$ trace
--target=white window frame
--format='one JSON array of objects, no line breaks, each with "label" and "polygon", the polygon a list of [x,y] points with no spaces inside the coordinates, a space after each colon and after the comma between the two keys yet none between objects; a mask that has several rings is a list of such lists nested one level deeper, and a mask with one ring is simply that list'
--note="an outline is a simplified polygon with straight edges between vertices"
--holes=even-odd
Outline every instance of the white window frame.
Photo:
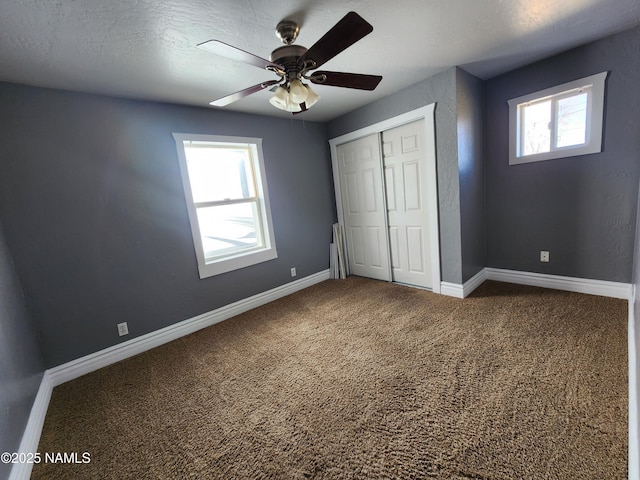
[{"label": "white window frame", "polygon": [[[602,152],[602,137],[604,110],[604,100],[605,82],[608,72],[603,72],[509,100],[509,164],[513,165]],[[563,147],[555,147],[554,142],[557,134],[555,108],[558,100],[583,91],[588,92],[585,143]],[[521,113],[523,108],[530,104],[543,101],[552,99],[551,131],[552,143],[550,151],[541,153],[526,155],[522,154],[522,130]]]},{"label": "white window frame", "polygon": [[[256,138],[224,136],[201,134],[173,133],[176,144],[180,170],[191,229],[192,237],[197,260],[199,275],[201,279],[246,267],[277,258],[277,254],[274,231],[272,221],[262,147],[262,139]],[[250,250],[210,258],[206,258],[199,226],[197,212],[197,207],[193,199],[184,146],[184,142],[207,142],[220,144],[224,147],[236,145],[252,147],[253,151],[252,160],[256,186],[256,191],[262,234],[264,238],[264,245]],[[214,202],[220,204],[225,202]]]}]

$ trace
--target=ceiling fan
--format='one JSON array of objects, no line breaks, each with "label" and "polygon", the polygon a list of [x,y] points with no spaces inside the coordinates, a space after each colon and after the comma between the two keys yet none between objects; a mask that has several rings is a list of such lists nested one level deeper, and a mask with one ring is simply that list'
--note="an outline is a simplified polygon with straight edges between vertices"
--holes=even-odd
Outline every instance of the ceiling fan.
[{"label": "ceiling fan", "polygon": [[254,93],[270,87],[274,93],[269,103],[280,109],[294,113],[304,112],[317,102],[320,98],[304,80],[316,84],[366,90],[374,90],[382,79],[382,76],[328,71],[313,71],[373,31],[373,27],[355,12],[349,12],[309,49],[299,45],[294,45],[300,28],[297,23],[291,20],[283,20],[276,26],[276,35],[285,44],[272,52],[269,60],[260,57],[218,40],[210,40],[196,45],[200,48],[212,53],[274,72],[280,79],[266,81],[215,100],[209,103],[214,106],[223,107]]}]

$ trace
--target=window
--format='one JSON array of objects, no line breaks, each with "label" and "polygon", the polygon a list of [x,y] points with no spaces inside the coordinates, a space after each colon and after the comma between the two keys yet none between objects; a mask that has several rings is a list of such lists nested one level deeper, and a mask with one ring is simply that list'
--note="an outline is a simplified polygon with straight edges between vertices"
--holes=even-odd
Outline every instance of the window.
[{"label": "window", "polygon": [[509,164],[517,164],[601,152],[603,118],[604,88],[607,71],[598,74],[514,99],[508,101],[510,116],[510,141]]},{"label": "window", "polygon": [[261,139],[236,137],[223,137],[174,133],[178,156],[200,276],[203,278],[277,258],[262,156]]}]

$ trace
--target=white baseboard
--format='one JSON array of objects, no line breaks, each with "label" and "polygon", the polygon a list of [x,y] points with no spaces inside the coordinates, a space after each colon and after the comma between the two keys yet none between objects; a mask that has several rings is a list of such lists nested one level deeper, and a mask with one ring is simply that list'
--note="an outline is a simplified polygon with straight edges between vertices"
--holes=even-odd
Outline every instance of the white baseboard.
[{"label": "white baseboard", "polygon": [[463,286],[459,284],[456,284],[448,282],[441,282],[441,294],[444,295],[459,298],[464,298],[463,293]]},{"label": "white baseboard", "polygon": [[634,285],[632,286],[628,309],[629,313],[628,330],[628,376],[629,380],[628,431],[628,480],[640,480],[640,450],[638,414],[638,379],[636,337],[635,300],[637,292]]},{"label": "white baseboard", "polygon": [[464,299],[486,280],[492,280],[510,283],[534,286],[595,295],[624,299],[630,299],[632,285],[624,283],[562,276],[501,269],[486,267],[462,285],[446,282],[441,282],[441,294]]},{"label": "white baseboard", "polygon": [[473,277],[463,284],[463,294],[465,299],[469,295],[483,283],[486,279],[486,269],[483,269]]},{"label": "white baseboard", "polygon": [[628,300],[631,296],[631,284],[598,280],[585,279],[579,278],[527,272],[499,269],[487,267],[485,269],[486,279],[490,280],[555,289],[580,293],[590,294],[623,299]]},{"label": "white baseboard", "polygon": [[[38,446],[45,419],[53,388],[53,384],[47,371],[45,371],[38,391],[32,407],[28,421],[20,443],[19,450],[20,453],[34,453],[38,452]],[[15,463],[9,476],[9,480],[29,480],[33,466],[34,465],[29,463]]]},{"label": "white baseboard", "polygon": [[[53,388],[83,375],[136,355],[222,321],[329,279],[331,271],[325,270],[298,280],[234,303],[122,343],[52,368],[45,371],[22,438],[19,453],[37,453],[40,438]],[[8,480],[29,480],[32,468],[32,464],[14,464]]]},{"label": "white baseboard", "polygon": [[441,294],[458,298],[464,299],[470,294],[486,280],[486,269],[483,269],[462,285],[446,282],[441,282]]}]

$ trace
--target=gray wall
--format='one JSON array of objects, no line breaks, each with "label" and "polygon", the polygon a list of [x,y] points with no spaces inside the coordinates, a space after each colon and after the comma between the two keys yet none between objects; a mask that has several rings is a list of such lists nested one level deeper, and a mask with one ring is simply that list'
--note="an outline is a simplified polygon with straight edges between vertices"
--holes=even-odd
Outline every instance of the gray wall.
[{"label": "gray wall", "polygon": [[[13,261],[5,242],[2,225],[0,221],[0,452],[17,452],[34,399],[38,390],[44,367],[29,313],[27,309],[24,296],[14,269]],[[8,477],[11,465],[0,463],[0,478]]]},{"label": "gray wall", "polygon": [[435,114],[436,146],[440,231],[441,275],[444,282],[461,283],[462,271],[459,196],[456,114],[456,68],[451,68],[441,73],[332,121],[328,125],[329,138],[333,138],[402,114],[429,104],[436,103]]},{"label": "gray wall", "polygon": [[[631,282],[636,210],[640,169],[640,98],[637,91],[640,80],[640,27],[564,53],[492,79],[485,83],[485,140],[487,220],[487,266],[627,283]],[[603,71],[609,71],[606,87],[603,153],[512,166],[508,166],[508,109],[506,100]],[[539,250],[550,250],[549,264],[539,262]]]},{"label": "gray wall", "polygon": [[483,81],[459,68],[456,72],[456,98],[458,153],[458,161],[460,201],[462,275],[462,284],[484,269],[486,264],[485,249],[485,218],[483,136]]},{"label": "gray wall", "polygon": [[[0,216],[5,226],[5,234],[41,340],[46,367],[54,366],[292,281],[290,267],[296,267],[299,278],[327,269],[335,208],[326,125],[241,114],[210,109],[132,101],[0,83]],[[203,280],[199,279],[172,132],[262,137],[278,259]],[[129,323],[130,336],[117,337],[116,323]]]}]

